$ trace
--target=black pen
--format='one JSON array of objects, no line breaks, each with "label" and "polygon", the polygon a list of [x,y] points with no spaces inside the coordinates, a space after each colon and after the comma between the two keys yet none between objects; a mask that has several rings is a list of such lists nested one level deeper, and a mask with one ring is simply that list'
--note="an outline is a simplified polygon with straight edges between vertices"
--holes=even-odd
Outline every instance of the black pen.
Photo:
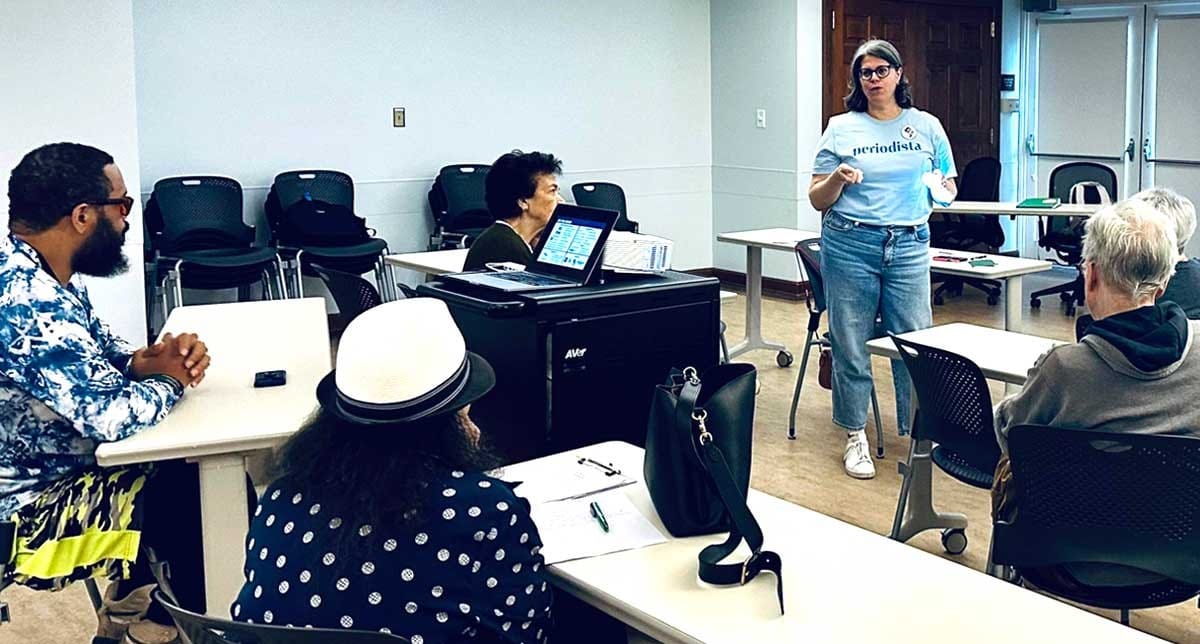
[{"label": "black pen", "polygon": [[605,516],[597,501],[590,502],[590,511],[593,518],[595,518],[604,532],[608,533],[610,529]]},{"label": "black pen", "polygon": [[581,457],[577,460],[580,465],[589,464],[604,470],[607,476],[617,475],[621,473],[621,472],[610,464],[607,465],[586,457]]}]

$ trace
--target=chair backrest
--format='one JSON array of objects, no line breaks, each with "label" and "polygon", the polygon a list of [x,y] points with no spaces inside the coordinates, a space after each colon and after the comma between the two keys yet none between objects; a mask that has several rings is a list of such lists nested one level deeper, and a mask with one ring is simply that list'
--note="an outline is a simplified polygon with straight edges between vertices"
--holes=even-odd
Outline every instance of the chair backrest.
[{"label": "chair backrest", "polygon": [[447,165],[441,169],[436,180],[444,200],[444,210],[440,213],[434,210],[434,216],[438,224],[448,231],[456,231],[485,228],[495,220],[487,207],[486,198],[486,178],[491,166],[478,164]]},{"label": "chair backrest", "polygon": [[[981,157],[973,160],[966,165],[959,179],[957,199],[965,201],[977,201],[994,202],[999,201],[999,190],[1001,175],[1001,163],[994,157]],[[994,215],[991,219],[997,219]]]},{"label": "chair backrest", "polygon": [[1028,425],[1012,427],[1008,435],[1016,513],[1012,520],[996,522],[993,539],[996,563],[1030,567],[1082,562],[1116,564],[1147,570],[1184,583],[1200,585],[1200,473],[1200,437],[1132,434]]},{"label": "chair backrest", "polygon": [[155,183],[151,197],[161,218],[161,236],[157,247],[164,252],[239,247],[247,247],[254,242],[254,229],[246,225],[243,219],[242,186],[234,179],[216,176],[188,176],[161,179]]},{"label": "chair backrest", "polygon": [[[1088,187],[1081,192],[1073,190],[1076,184],[1093,182],[1106,190],[1109,198],[1117,198],[1117,175],[1110,167],[1092,162],[1072,162],[1059,165],[1052,170],[1049,179],[1049,192],[1051,197],[1056,197],[1064,203],[1071,203],[1074,195],[1083,194],[1082,203],[1102,204],[1102,198],[1098,190]],[[1042,244],[1044,248],[1055,248],[1065,245],[1068,250],[1075,251],[1082,244],[1083,226],[1083,218],[1055,216],[1040,217],[1041,237],[1054,233],[1067,239],[1060,240],[1059,244]]]},{"label": "chair backrest", "polygon": [[178,607],[157,590],[153,595],[166,609],[177,625],[185,644],[327,644],[333,642],[341,644],[397,644],[410,641],[400,636],[381,632],[340,629],[305,628],[243,623],[200,615]]},{"label": "chair backrest", "polygon": [[323,281],[333,297],[342,318],[343,323],[347,324],[363,312],[382,303],[381,297],[375,286],[365,279],[357,275],[322,267],[312,263],[311,268]]},{"label": "chair backrest", "polygon": [[617,184],[605,182],[585,182],[572,185],[572,195],[577,205],[615,211],[619,214],[614,226],[615,231],[637,232],[636,224],[628,219],[626,196],[622,188]]},{"label": "chair backrest", "polygon": [[808,301],[810,312],[820,314],[826,310],[826,299],[821,271],[821,238],[815,238],[799,241],[795,250],[797,258],[804,272],[808,276],[809,290],[809,296]]},{"label": "chair backrest", "polygon": [[918,401],[917,421],[912,428],[912,440],[929,440],[956,453],[975,468],[988,473],[994,470],[1000,455],[1000,450],[994,431],[992,402],[986,380],[978,366],[968,358],[952,352],[912,342],[889,334],[897,347],[911,377]]},{"label": "chair backrest", "polygon": [[311,200],[319,200],[332,204],[344,206],[353,212],[354,208],[354,186],[352,178],[347,173],[331,170],[297,170],[278,174],[275,178],[273,184],[281,212],[285,211],[292,205],[308,196]]}]

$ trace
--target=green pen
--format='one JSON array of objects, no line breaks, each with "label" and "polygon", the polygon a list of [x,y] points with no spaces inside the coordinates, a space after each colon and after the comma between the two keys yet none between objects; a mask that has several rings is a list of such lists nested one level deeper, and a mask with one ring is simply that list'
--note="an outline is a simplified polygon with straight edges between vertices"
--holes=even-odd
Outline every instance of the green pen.
[{"label": "green pen", "polygon": [[590,503],[591,515],[595,518],[604,532],[608,533],[610,528],[603,512],[598,503],[594,501]]}]

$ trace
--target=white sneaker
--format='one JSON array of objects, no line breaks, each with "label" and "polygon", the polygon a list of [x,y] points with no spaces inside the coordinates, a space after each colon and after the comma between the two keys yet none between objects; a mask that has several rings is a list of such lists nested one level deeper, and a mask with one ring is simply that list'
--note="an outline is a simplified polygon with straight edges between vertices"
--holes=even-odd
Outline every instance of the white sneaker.
[{"label": "white sneaker", "polygon": [[875,477],[876,471],[870,453],[870,448],[864,430],[849,434],[844,454],[844,468],[848,476],[858,479],[871,479]]}]

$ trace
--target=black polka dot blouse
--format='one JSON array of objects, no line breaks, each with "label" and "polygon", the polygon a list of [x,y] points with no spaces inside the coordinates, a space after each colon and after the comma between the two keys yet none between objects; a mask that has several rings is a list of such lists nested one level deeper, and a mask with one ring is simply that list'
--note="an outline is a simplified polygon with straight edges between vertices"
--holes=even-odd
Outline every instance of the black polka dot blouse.
[{"label": "black polka dot blouse", "polygon": [[[506,483],[480,474],[455,471],[430,487],[438,496],[426,508],[427,519],[416,526],[390,531],[355,521],[352,511],[322,505],[321,500],[274,484],[263,495],[248,532],[244,585],[230,611],[235,620],[289,626],[383,631],[408,637],[414,644],[431,644],[477,637],[486,641],[545,642],[550,630],[551,591],[546,579],[539,535],[529,515],[529,502],[517,497]],[[357,548],[335,547],[334,536],[348,531]]]}]

